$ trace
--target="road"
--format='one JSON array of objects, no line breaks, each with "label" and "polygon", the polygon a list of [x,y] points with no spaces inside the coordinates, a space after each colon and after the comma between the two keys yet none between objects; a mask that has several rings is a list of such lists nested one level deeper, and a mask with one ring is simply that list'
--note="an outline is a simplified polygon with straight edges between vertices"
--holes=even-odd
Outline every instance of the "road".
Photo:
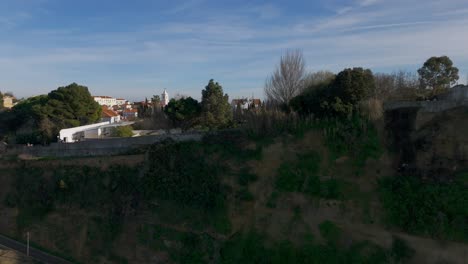
[{"label": "road", "polygon": [[[29,251],[29,256],[44,263],[51,264],[70,264],[72,263],[66,260],[49,254],[38,249],[34,248],[30,246]],[[3,246],[14,250],[26,255],[27,252],[26,245],[17,241],[4,236],[0,235],[0,246]]]}]

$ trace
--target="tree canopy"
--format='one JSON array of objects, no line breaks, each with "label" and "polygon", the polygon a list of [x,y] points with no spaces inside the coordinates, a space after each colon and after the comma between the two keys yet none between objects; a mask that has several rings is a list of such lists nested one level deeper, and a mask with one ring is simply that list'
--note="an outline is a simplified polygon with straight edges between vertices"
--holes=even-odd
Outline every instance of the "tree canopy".
[{"label": "tree canopy", "polygon": [[348,68],[340,72],[336,77],[332,84],[332,93],[334,97],[340,98],[342,102],[346,103],[355,104],[364,99],[370,96],[375,89],[375,85],[374,78],[372,73],[370,69],[365,69],[358,67],[360,68]]},{"label": "tree canopy", "polygon": [[357,68],[345,69],[339,73],[334,79],[330,78],[323,78],[323,81],[314,83],[307,88],[298,96],[292,99],[290,103],[292,109],[302,115],[314,114],[319,116],[326,115],[348,115],[357,107],[359,102],[370,97],[375,89],[375,84],[372,72],[369,69]]},{"label": "tree canopy", "polygon": [[211,129],[228,127],[232,121],[232,112],[231,107],[228,101],[229,99],[228,95],[223,93],[222,86],[218,83],[211,79],[208,84],[202,92],[201,111],[201,124],[206,127]]},{"label": "tree canopy", "polygon": [[[100,119],[101,111],[101,107],[94,100],[90,94],[87,87],[74,83],[69,85],[52,91],[47,95],[43,95],[32,97],[22,101],[13,107],[11,112],[7,113],[8,126],[11,131],[17,133],[17,140],[27,135],[25,140],[31,143],[44,143],[53,140],[60,129],[76,126],[94,123]],[[19,140],[19,143],[26,143]]]},{"label": "tree canopy", "polygon": [[40,111],[41,117],[48,117],[60,128],[64,128],[89,124],[98,121],[100,118],[101,112],[101,108],[97,102],[95,102],[89,92],[87,87],[74,83],[64,87],[60,87],[56,90],[53,91],[48,94],[48,101]]},{"label": "tree canopy", "polygon": [[445,56],[439,57],[432,57],[428,59],[418,71],[420,84],[421,88],[428,89],[436,90],[440,89],[447,88],[456,83],[459,78],[458,72],[459,72],[458,68],[454,67],[453,63],[449,57]]},{"label": "tree canopy", "polygon": [[198,101],[190,97],[185,98],[177,99],[171,99],[167,106],[164,109],[164,110],[168,117],[176,126],[180,126],[185,129],[191,127],[196,121],[195,119],[199,116],[201,111],[201,107]]}]

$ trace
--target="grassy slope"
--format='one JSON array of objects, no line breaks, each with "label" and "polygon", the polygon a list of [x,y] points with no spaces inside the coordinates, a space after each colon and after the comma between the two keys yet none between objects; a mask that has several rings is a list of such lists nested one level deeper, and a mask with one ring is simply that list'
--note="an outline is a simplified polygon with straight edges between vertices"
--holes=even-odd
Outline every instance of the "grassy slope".
[{"label": "grassy slope", "polygon": [[[394,234],[404,238],[416,252],[413,263],[436,263],[443,260],[453,263],[464,263],[468,246],[459,243],[447,242],[443,245],[434,240],[405,234],[387,229],[381,220],[382,212],[376,189],[378,177],[393,175],[390,157],[385,153],[377,160],[368,160],[357,176],[352,157],[341,157],[332,159],[321,133],[311,132],[301,138],[289,137],[278,139],[272,144],[264,148],[260,159],[243,160],[236,157],[239,153],[221,159],[229,167],[222,176],[222,180],[227,187],[228,224],[222,215],[218,218],[199,209],[170,202],[157,201],[141,206],[136,212],[126,215],[121,230],[115,239],[109,239],[105,224],[99,212],[63,207],[56,208],[44,218],[29,226],[35,242],[55,252],[60,252],[84,263],[96,262],[115,263],[150,263],[157,259],[163,263],[209,261],[219,264],[234,246],[230,247],[228,241],[236,241],[239,235],[253,230],[268,237],[269,241],[291,241],[293,245],[301,246],[310,237],[314,237],[315,243],[325,243],[326,239],[320,234],[319,225],[329,219],[343,231],[338,244],[342,247],[353,241],[369,241],[383,248],[390,248]],[[282,164],[298,164],[304,155],[316,152],[320,156],[318,177],[323,184],[322,191],[307,194],[302,187],[292,192],[285,191],[277,184],[278,170]],[[62,161],[34,161],[26,165],[45,168],[50,176],[52,171],[65,165],[84,164],[106,169],[111,164],[122,164],[126,158],[117,157],[101,159],[81,159]],[[16,226],[17,210],[4,208],[2,203],[3,216],[0,221],[0,232],[19,237]],[[14,170],[4,171],[0,177],[2,184],[0,197],[3,201],[13,185]],[[338,184],[338,195],[332,199],[328,198],[327,183],[331,178]],[[288,251],[284,247],[265,242],[268,246]],[[250,181],[245,168],[257,178]],[[126,166],[140,166],[138,162],[126,162]],[[254,150],[255,144],[251,142],[244,145]]]}]

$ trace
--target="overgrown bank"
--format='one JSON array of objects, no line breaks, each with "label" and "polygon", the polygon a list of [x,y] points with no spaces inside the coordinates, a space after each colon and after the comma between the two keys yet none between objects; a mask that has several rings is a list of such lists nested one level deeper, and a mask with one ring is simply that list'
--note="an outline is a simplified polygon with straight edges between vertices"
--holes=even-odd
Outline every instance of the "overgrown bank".
[{"label": "overgrown bank", "polygon": [[[453,235],[454,230],[466,227],[466,212],[462,202],[466,197],[460,182],[452,182],[449,189],[426,189],[422,184],[392,183],[397,177],[382,181],[378,189],[378,178],[397,174],[389,167],[383,168],[382,155],[388,155],[372,123],[351,119],[346,121],[311,122],[291,129],[289,135],[259,141],[253,140],[244,134],[229,132],[206,138],[201,142],[166,142],[152,147],[145,162],[136,166],[107,166],[103,168],[66,165],[40,169],[28,167],[28,163],[8,172],[10,184],[2,198],[10,213],[10,225],[15,229],[7,230],[3,221],[0,229],[20,238],[24,230],[30,230],[38,243],[49,249],[69,256],[83,263],[150,263],[156,259],[164,263],[341,263],[348,260],[352,263],[380,263],[416,261],[427,252],[412,251],[412,245],[398,239],[393,244],[371,237],[365,237],[352,231],[354,223],[384,230],[386,223],[410,233],[464,242],[463,237]],[[440,214],[441,207],[447,219],[446,224],[439,226],[426,224]],[[426,200],[428,204],[436,199],[441,201],[430,208],[421,206],[420,202]],[[415,215],[403,215],[402,211],[414,211],[421,208]],[[384,215],[392,217],[388,223]]]}]

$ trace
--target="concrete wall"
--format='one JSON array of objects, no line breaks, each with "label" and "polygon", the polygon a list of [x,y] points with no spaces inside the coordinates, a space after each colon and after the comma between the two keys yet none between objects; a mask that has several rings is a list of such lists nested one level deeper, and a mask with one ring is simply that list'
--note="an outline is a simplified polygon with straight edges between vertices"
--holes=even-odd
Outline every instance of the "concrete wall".
[{"label": "concrete wall", "polygon": [[169,139],[179,142],[188,141],[200,141],[205,133],[196,132],[198,133],[175,134],[152,136],[125,138],[99,139],[88,139],[85,141],[73,143],[53,143],[48,146],[37,146],[29,147],[22,145],[10,146],[6,153],[9,155],[14,155],[25,154],[37,157],[68,157],[114,155],[124,153],[142,146],[149,145]]},{"label": "concrete wall", "polygon": [[401,108],[419,108],[420,111],[425,112],[435,113],[440,112],[462,106],[468,106],[468,100],[460,100],[456,101],[448,100],[442,100],[440,101],[402,101],[388,102],[384,104],[384,108],[387,112],[387,110],[393,110]]}]

